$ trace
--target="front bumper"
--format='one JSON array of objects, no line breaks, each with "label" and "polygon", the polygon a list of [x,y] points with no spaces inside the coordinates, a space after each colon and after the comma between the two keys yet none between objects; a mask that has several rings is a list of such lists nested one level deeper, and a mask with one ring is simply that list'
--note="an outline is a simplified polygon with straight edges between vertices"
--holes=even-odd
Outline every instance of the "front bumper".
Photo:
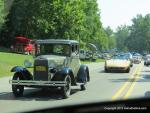
[{"label": "front bumper", "polygon": [[58,87],[65,86],[68,84],[66,82],[62,81],[41,81],[27,80],[9,80],[9,83],[13,85],[17,85],[30,86],[47,86]]},{"label": "front bumper", "polygon": [[109,70],[120,71],[122,71],[127,70],[128,67],[105,67]]}]

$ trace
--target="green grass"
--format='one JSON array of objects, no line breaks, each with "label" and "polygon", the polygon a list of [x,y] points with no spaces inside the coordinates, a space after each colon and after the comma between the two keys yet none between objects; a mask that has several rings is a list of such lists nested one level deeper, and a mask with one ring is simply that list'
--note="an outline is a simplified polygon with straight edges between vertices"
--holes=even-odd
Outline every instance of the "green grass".
[{"label": "green grass", "polygon": [[10,72],[11,69],[15,66],[24,66],[24,60],[27,59],[32,60],[33,59],[31,55],[24,55],[20,54],[10,53],[0,52],[0,77],[9,76],[13,74],[13,73]]},{"label": "green grass", "polygon": [[[27,59],[31,61],[33,61],[33,57],[30,55],[26,55],[20,54],[10,53],[7,51],[8,52],[3,52],[0,50],[1,51],[0,54],[0,77],[9,76],[13,75],[13,73],[9,71],[15,66],[24,66],[24,60]],[[92,63],[94,62],[88,61],[81,61],[82,64],[87,64]],[[97,59],[96,63],[97,62],[102,62],[105,60],[101,59]],[[32,68],[31,68],[28,70],[32,71]]]}]

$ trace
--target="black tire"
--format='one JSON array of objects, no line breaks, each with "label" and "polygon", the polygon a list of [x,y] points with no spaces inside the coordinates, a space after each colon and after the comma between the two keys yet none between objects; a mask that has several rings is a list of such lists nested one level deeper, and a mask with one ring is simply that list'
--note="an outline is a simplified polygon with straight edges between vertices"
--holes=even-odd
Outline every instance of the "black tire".
[{"label": "black tire", "polygon": [[105,72],[108,73],[109,71],[105,66]]},{"label": "black tire", "polygon": [[80,84],[81,91],[83,91],[87,89],[87,85],[86,84],[82,84],[81,86]]},{"label": "black tire", "polygon": [[126,71],[126,73],[129,73],[130,71],[130,66]]},{"label": "black tire", "polygon": [[82,85],[80,85],[81,91],[82,91],[86,90],[87,86],[88,78],[87,77],[87,73],[88,72],[84,71],[85,80],[84,80]]},{"label": "black tire", "polygon": [[69,97],[71,92],[71,77],[68,75],[67,74],[64,78],[64,80],[67,84],[67,85],[61,88],[61,92],[63,99],[65,99]]},{"label": "black tire", "polygon": [[[24,88],[24,86],[20,85],[12,85],[12,88],[13,94],[15,97],[19,97],[23,96]],[[13,77],[13,80],[23,80],[21,73],[15,73]]]}]

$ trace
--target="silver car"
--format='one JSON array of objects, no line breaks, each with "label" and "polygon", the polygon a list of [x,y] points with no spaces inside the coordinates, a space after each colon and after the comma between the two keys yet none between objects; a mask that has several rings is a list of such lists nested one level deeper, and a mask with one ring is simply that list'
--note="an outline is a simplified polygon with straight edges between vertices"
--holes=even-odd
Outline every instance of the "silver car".
[{"label": "silver car", "polygon": [[146,55],[146,57],[144,59],[144,64],[145,66],[149,66],[150,64],[150,54]]}]

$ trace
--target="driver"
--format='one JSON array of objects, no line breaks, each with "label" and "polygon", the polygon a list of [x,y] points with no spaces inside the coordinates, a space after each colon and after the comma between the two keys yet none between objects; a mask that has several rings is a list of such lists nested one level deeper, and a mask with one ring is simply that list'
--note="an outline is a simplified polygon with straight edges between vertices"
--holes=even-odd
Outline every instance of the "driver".
[{"label": "driver", "polygon": [[69,49],[70,51],[69,47],[70,46],[65,45],[64,44],[63,49],[62,51],[64,55],[69,55],[70,52]]}]

